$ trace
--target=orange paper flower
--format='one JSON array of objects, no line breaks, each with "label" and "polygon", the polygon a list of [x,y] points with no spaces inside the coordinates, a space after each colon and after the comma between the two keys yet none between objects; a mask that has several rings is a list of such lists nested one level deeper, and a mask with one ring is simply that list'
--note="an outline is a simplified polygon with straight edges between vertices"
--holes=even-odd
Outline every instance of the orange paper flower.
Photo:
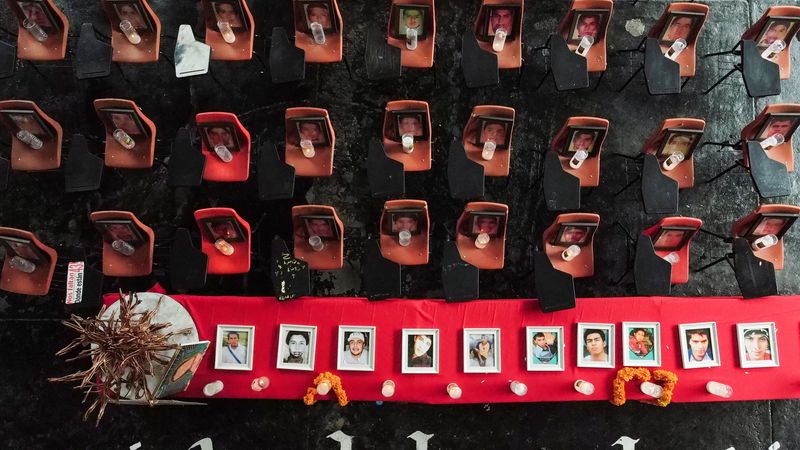
[{"label": "orange paper flower", "polygon": [[[346,406],[349,402],[347,398],[346,392],[342,386],[340,377],[329,372],[322,372],[313,380],[314,386],[318,386],[321,382],[325,381],[330,384],[332,389],[336,396],[340,406]],[[309,387],[306,394],[303,398],[304,403],[309,406],[315,404],[317,391],[316,387]]]},{"label": "orange paper flower", "polygon": [[642,382],[649,381],[651,377],[650,372],[647,368],[640,368],[626,367],[618,371],[616,376],[612,383],[612,396],[611,403],[617,406],[623,405],[626,401],[625,384],[631,380],[636,379]]},{"label": "orange paper flower", "polygon": [[677,375],[673,372],[661,369],[653,370],[653,376],[654,380],[662,382],[662,395],[658,399],[650,400],[645,400],[644,403],[646,403],[665,407],[672,401],[672,395],[677,383],[678,379]]}]

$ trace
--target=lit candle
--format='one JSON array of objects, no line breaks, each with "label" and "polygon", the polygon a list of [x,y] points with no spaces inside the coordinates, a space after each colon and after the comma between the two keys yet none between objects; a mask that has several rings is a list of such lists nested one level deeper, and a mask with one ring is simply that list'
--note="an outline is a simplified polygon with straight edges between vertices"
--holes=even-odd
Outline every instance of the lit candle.
[{"label": "lit candle", "polygon": [[775,147],[784,143],[785,139],[783,135],[779,133],[776,133],[761,141],[760,146],[765,150]]},{"label": "lit candle", "polygon": [[217,24],[219,30],[225,42],[231,44],[235,42],[236,38],[235,34],[232,29],[229,22],[225,21],[218,21]]},{"label": "lit candle", "polygon": [[514,380],[510,382],[510,390],[515,394],[518,396],[522,396],[526,395],[528,391],[528,387],[523,383],[519,381],[515,380]]},{"label": "lit candle", "polygon": [[312,141],[307,139],[300,139],[300,147],[304,157],[309,158],[313,158],[315,155],[315,149]]},{"label": "lit candle", "polygon": [[321,45],[326,43],[326,39],[323,27],[320,23],[316,22],[311,22],[310,27],[315,43]]},{"label": "lit candle", "polygon": [[395,384],[396,383],[391,380],[385,380],[382,385],[381,393],[383,396],[388,398],[393,396],[395,392]]},{"label": "lit candle", "polygon": [[670,171],[677,167],[682,161],[684,161],[685,157],[683,153],[673,153],[665,160],[662,166],[664,170]]},{"label": "lit candle", "polygon": [[21,130],[16,133],[17,140],[18,139],[30,147],[35,150],[41,149],[43,145],[43,141],[28,131],[26,130]]},{"label": "lit candle", "polygon": [[120,239],[118,239],[113,241],[111,245],[112,249],[125,256],[130,256],[134,254],[135,250],[133,246],[126,242]]},{"label": "lit candle", "polygon": [[781,39],[773,41],[767,49],[762,52],[761,57],[771,61],[780,53],[786,48],[786,43]]},{"label": "lit candle", "polygon": [[654,398],[660,398],[663,392],[663,388],[656,384],[646,381],[640,385],[641,391],[645,394]]},{"label": "lit candle", "polygon": [[122,20],[119,25],[120,30],[121,30],[129,42],[134,45],[138,45],[141,41],[140,35],[136,32],[135,28],[129,20]]},{"label": "lit candle", "polygon": [[314,251],[322,251],[324,248],[324,243],[320,236],[313,235],[315,236],[310,236],[308,239],[308,243]]},{"label": "lit candle", "polygon": [[668,261],[672,265],[676,264],[680,261],[680,257],[678,253],[676,252],[671,252],[663,257],[664,260]]},{"label": "lit candle", "polygon": [[206,384],[203,388],[203,394],[206,396],[211,397],[217,394],[223,390],[224,386],[223,382],[219,380]]},{"label": "lit candle", "polygon": [[258,392],[265,389],[269,386],[270,382],[269,377],[263,376],[253,380],[251,383],[251,390]]},{"label": "lit candle", "polygon": [[9,264],[12,268],[20,271],[26,273],[33,273],[36,269],[36,265],[32,262],[26,259],[19,256],[15,256],[10,259]]},{"label": "lit candle", "polygon": [[475,247],[479,249],[482,249],[486,247],[489,243],[491,239],[489,235],[487,233],[483,232],[476,237],[475,243]]},{"label": "lit candle", "polygon": [[728,385],[713,381],[709,381],[706,385],[706,389],[710,394],[725,398],[731,398],[733,393],[733,388]]},{"label": "lit candle", "polygon": [[418,33],[416,29],[412,28],[407,28],[406,33],[406,46],[408,50],[414,50],[417,48],[418,40]]},{"label": "lit candle", "polygon": [[683,38],[675,40],[669,49],[668,49],[664,56],[669,59],[674,61],[679,55],[687,46],[687,43]]},{"label": "lit candle", "polygon": [[591,47],[594,43],[594,38],[591,36],[583,36],[575,51],[579,55],[585,57]]},{"label": "lit candle", "polygon": [[492,48],[494,52],[502,52],[504,48],[504,44],[506,40],[507,36],[507,32],[504,28],[499,28],[495,31],[494,40],[493,38]]},{"label": "lit candle", "polygon": [[780,241],[775,234],[771,234],[760,237],[753,242],[751,246],[754,251],[758,251],[775,245]]},{"label": "lit candle", "polygon": [[414,149],[414,138],[412,134],[411,133],[407,133],[402,135],[401,142],[402,140],[403,151],[406,153],[412,153]]},{"label": "lit candle", "polygon": [[232,153],[229,150],[224,144],[219,144],[214,147],[215,154],[224,162],[227,163],[232,161],[233,157]]},{"label": "lit candle", "polygon": [[23,20],[23,26],[28,33],[35,39],[39,42],[45,41],[48,37],[47,33],[37,24],[33,21],[27,18]]},{"label": "lit candle", "polygon": [[581,253],[581,248],[577,245],[571,245],[562,252],[561,256],[564,261],[571,261]]},{"label": "lit candle", "polygon": [[452,399],[456,400],[461,398],[462,394],[462,389],[455,383],[451,383],[449,384],[448,384],[446,389],[448,394],[451,398]]},{"label": "lit candle", "polygon": [[135,148],[135,142],[124,130],[120,129],[116,129],[112,134],[113,138],[124,148],[129,150]]},{"label": "lit candle", "polygon": [[406,230],[401,230],[398,235],[398,239],[399,245],[405,247],[411,244],[411,237],[412,236],[410,232]]},{"label": "lit candle", "polygon": [[574,386],[575,390],[580,393],[588,396],[594,394],[595,388],[593,384],[587,381],[579,379],[575,381]]},{"label": "lit candle", "polygon": [[221,253],[226,256],[231,256],[235,250],[233,246],[225,240],[219,237],[214,243],[214,247]]},{"label": "lit candle", "polygon": [[330,391],[331,387],[331,386],[330,382],[326,379],[320,381],[316,388],[318,394],[321,395],[325,395]]},{"label": "lit candle", "polygon": [[576,169],[580,168],[589,155],[586,150],[577,150],[571,159],[570,158],[569,164],[571,168]]},{"label": "lit candle", "polygon": [[496,149],[496,143],[492,140],[487,140],[484,144],[481,155],[482,159],[488,161],[492,159]]}]

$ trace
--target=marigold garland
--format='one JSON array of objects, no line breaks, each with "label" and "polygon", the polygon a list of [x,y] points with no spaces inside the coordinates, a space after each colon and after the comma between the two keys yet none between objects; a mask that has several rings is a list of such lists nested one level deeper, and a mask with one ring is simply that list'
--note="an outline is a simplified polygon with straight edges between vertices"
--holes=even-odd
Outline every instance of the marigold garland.
[{"label": "marigold garland", "polygon": [[635,378],[636,379],[642,382],[650,380],[651,376],[650,371],[646,368],[640,368],[626,367],[618,371],[616,376],[612,383],[612,396],[611,403],[617,406],[623,405],[626,401],[625,384]]},{"label": "marigold garland", "polygon": [[[336,396],[340,406],[346,406],[349,402],[347,398],[346,392],[342,386],[340,377],[329,372],[322,372],[313,381],[314,386],[319,385],[323,380],[328,382]],[[303,398],[304,403],[309,406],[313,405],[317,401],[315,397],[317,393],[316,387],[308,387],[306,394]]]},{"label": "marigold garland", "polygon": [[678,379],[677,375],[673,372],[661,369],[653,370],[653,376],[654,380],[662,382],[662,396],[657,399],[651,400],[645,400],[644,403],[646,403],[666,407],[671,402],[674,389],[675,389]]}]

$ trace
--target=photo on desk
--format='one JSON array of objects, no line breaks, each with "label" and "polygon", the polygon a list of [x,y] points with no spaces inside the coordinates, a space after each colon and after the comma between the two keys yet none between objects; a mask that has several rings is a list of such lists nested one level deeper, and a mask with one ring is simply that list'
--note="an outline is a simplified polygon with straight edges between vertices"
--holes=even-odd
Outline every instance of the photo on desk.
[{"label": "photo on desk", "polygon": [[465,328],[463,331],[463,367],[464,373],[501,373],[501,353],[500,328]]},{"label": "photo on desk", "polygon": [[778,40],[783,40],[787,47],[790,42],[795,36],[800,28],[800,18],[796,17],[785,17],[777,16],[775,17],[769,17],[760,31],[755,41],[757,46],[760,51],[766,50],[772,43]]},{"label": "photo on desk", "polygon": [[686,244],[694,235],[697,229],[693,227],[673,226],[662,226],[652,240],[655,251],[677,251],[683,248]]},{"label": "photo on desk", "polygon": [[155,392],[155,398],[165,398],[183,392],[188,388],[192,378],[196,372],[210,344],[210,341],[202,341],[198,342],[181,344],[179,348],[170,362],[165,374]]},{"label": "photo on desk", "polygon": [[23,1],[17,0],[15,3],[19,9],[16,11],[20,24],[26,19],[35,23],[44,30],[47,34],[53,34],[61,29],[61,22],[56,19],[56,15],[46,1],[42,0],[31,0]]},{"label": "photo on desk", "polygon": [[316,326],[297,325],[281,324],[279,334],[277,368],[282,369],[310,371],[314,370],[316,340],[317,330]]},{"label": "photo on desk", "polygon": [[495,142],[497,149],[506,149],[509,147],[508,143],[510,139],[513,128],[514,120],[510,118],[500,117],[482,116],[477,118],[478,124],[475,143],[479,146],[483,146],[487,141],[491,141]]},{"label": "photo on desk", "polygon": [[9,259],[15,256],[25,259],[36,264],[44,262],[46,259],[45,255],[35,246],[31,240],[9,236],[0,236],[0,243],[5,250],[6,259]]},{"label": "photo on desk", "polygon": [[240,147],[238,141],[238,136],[234,124],[229,122],[220,122],[216,123],[199,123],[198,126],[200,133],[208,151],[213,152],[216,145],[224,145],[229,151],[234,152],[239,151]]},{"label": "photo on desk", "polygon": [[615,332],[615,324],[590,323],[577,323],[577,367],[600,368],[615,368],[615,344],[614,340]]},{"label": "photo on desk", "polygon": [[429,374],[437,374],[439,371],[439,329],[402,329],[402,358],[401,373]]},{"label": "photo on desk", "polygon": [[559,224],[559,229],[552,244],[557,246],[568,247],[572,245],[585,246],[592,242],[593,235],[598,227],[598,223],[586,222],[587,223],[575,222],[565,222]]},{"label": "photo on desk", "polygon": [[297,139],[298,146],[301,140],[306,139],[312,142],[315,146],[328,147],[331,145],[331,140],[328,127],[328,120],[324,117],[299,117],[290,119],[294,123]]},{"label": "photo on desk", "polygon": [[305,238],[308,238],[312,236],[317,236],[324,240],[339,241],[339,229],[334,217],[331,215],[306,215],[300,217],[303,227],[301,231]]},{"label": "photo on desk", "polygon": [[295,27],[296,31],[304,33],[311,34],[311,24],[315,22],[320,24],[326,34],[336,32],[338,27],[336,14],[334,6],[330,0],[294,0],[294,9]]},{"label": "photo on desk", "polygon": [[391,112],[394,119],[395,140],[400,142],[404,134],[409,134],[413,136],[415,141],[425,141],[429,139],[428,120],[428,112],[424,110],[395,110]]},{"label": "photo on desk", "polygon": [[756,135],[756,139],[760,141],[776,134],[781,134],[784,138],[785,141],[789,141],[800,124],[800,113],[769,113],[762,126]]},{"label": "photo on desk", "polygon": [[587,151],[590,157],[596,156],[599,152],[602,145],[607,131],[605,127],[589,126],[570,126],[567,134],[567,138],[561,152],[562,156],[571,157],[579,150]]},{"label": "photo on desk", "polygon": [[784,213],[760,213],[752,223],[747,231],[742,237],[749,240],[757,239],[757,238],[772,234],[781,239],[794,223],[798,217],[798,214]]},{"label": "photo on desk", "polygon": [[204,228],[205,234],[212,242],[223,239],[229,243],[236,242],[245,242],[247,238],[239,222],[233,216],[220,216],[200,219],[200,222]]},{"label": "photo on desk", "polygon": [[606,23],[608,19],[609,11],[602,9],[577,9],[573,11],[573,17],[567,41],[570,44],[579,44],[585,35],[594,39],[596,45],[601,38],[602,40],[606,27]]},{"label": "photo on desk", "polygon": [[540,326],[528,326],[526,329],[526,351],[525,356],[528,371],[565,371],[564,352],[564,328],[560,326],[556,327]]},{"label": "photo on desk", "polygon": [[221,370],[235,370],[248,371],[253,369],[253,359],[255,343],[255,326],[237,325],[217,325],[217,329],[215,347],[215,363],[214,368]]},{"label": "photo on desk", "polygon": [[104,118],[104,125],[112,132],[119,128],[132,137],[149,135],[148,129],[142,123],[138,115],[134,110],[123,108],[106,108],[101,110]]},{"label": "photo on desk", "polygon": [[398,209],[389,209],[385,211],[383,231],[385,234],[396,235],[403,231],[407,231],[412,235],[419,235],[422,229],[427,228],[425,212],[422,208],[400,208]]},{"label": "photo on desk", "polygon": [[0,117],[6,128],[10,130],[11,134],[16,135],[17,132],[24,130],[29,132],[43,141],[47,141],[54,136],[49,127],[35,111],[31,110],[23,110],[9,109],[7,110],[0,110]]},{"label": "photo on desk", "polygon": [[776,326],[774,322],[763,322],[761,323],[743,323],[737,324],[737,330],[738,348],[740,363],[740,367],[746,368],[779,367],[778,348],[776,334]]},{"label": "photo on desk", "polygon": [[688,44],[694,43],[703,24],[704,14],[699,12],[671,11],[659,36],[659,41],[661,45],[672,45],[677,39],[684,39]]},{"label": "photo on desk", "polygon": [[337,370],[365,371],[375,371],[375,332],[376,328],[373,326],[339,326],[338,334],[337,361]]},{"label": "photo on desk", "polygon": [[681,353],[684,369],[711,367],[717,367],[721,365],[720,360],[716,324],[715,322],[705,322],[701,323],[680,324],[678,336],[681,342]]},{"label": "photo on desk", "polygon": [[518,30],[518,25],[521,21],[519,16],[521,11],[519,4],[498,4],[496,5],[484,5],[485,11],[485,21],[482,28],[483,33],[481,33],[484,39],[493,39],[499,29],[504,29],[507,34],[506,40],[509,41],[516,37]]},{"label": "photo on desk", "polygon": [[662,362],[661,351],[660,322],[622,322],[622,334],[623,342],[627,342],[627,347],[623,349],[623,366],[644,367],[660,367]]},{"label": "photo on desk", "polygon": [[120,23],[124,20],[129,21],[138,33],[142,33],[151,32],[155,29],[149,18],[141,1],[137,0],[105,0],[110,7],[109,11],[112,15],[111,20],[113,28],[119,31]]},{"label": "photo on desk", "polygon": [[217,1],[204,2],[205,8],[206,27],[212,30],[219,31],[218,22],[227,22],[233,31],[239,31],[247,30],[249,25],[241,1],[235,0],[223,0]]},{"label": "photo on desk", "polygon": [[665,160],[673,154],[679,153],[683,154],[685,161],[690,158],[702,137],[704,132],[702,130],[682,129],[668,129],[664,131],[664,135],[659,148],[656,153],[656,157],[661,161]]},{"label": "photo on desk", "polygon": [[135,247],[143,244],[145,240],[139,229],[132,220],[126,219],[108,219],[106,220],[98,220],[94,222],[95,227],[102,235],[105,242],[112,243],[117,240],[121,240]]},{"label": "photo on desk", "polygon": [[485,233],[491,238],[498,238],[503,236],[505,228],[506,216],[506,212],[494,211],[470,211],[467,220],[464,221],[465,227],[462,233],[471,237],[477,237],[480,233]]},{"label": "photo on desk", "polygon": [[392,21],[392,36],[396,38],[400,38],[404,39],[407,35],[407,30],[410,29],[416,30],[418,39],[423,40],[426,35],[426,25],[430,8],[428,5],[408,4],[392,4],[392,11],[390,16]]}]

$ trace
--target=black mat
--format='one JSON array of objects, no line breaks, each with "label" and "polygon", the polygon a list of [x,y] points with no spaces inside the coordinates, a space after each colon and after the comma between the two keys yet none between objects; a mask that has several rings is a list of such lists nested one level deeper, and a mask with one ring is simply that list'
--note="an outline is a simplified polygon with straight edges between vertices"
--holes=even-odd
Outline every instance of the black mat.
[{"label": "black mat", "polygon": [[401,266],[398,264],[383,257],[380,250],[380,244],[378,239],[367,239],[365,243],[364,254],[362,262],[362,275],[363,287],[365,295],[369,300],[381,300],[391,298],[398,298],[402,296],[401,285]]},{"label": "black mat", "polygon": [[679,193],[678,182],[666,176],[661,171],[659,162],[655,155],[645,153],[642,174],[641,190],[645,211],[649,214],[671,214],[677,212],[678,208],[678,201]]},{"label": "black mat", "polygon": [[365,55],[365,60],[367,76],[368,80],[382,80],[398,78],[402,75],[401,58],[401,49],[388,44],[385,36],[376,26],[370,26],[367,31]]},{"label": "black mat", "polygon": [[288,199],[293,197],[295,182],[295,168],[287,164],[280,159],[275,144],[266,140],[263,144],[259,145],[258,150],[257,171],[259,199],[264,200]]},{"label": "black mat", "polygon": [[275,236],[272,241],[271,245],[270,264],[270,275],[275,295],[278,300],[286,300],[310,295],[311,291],[310,278],[310,271],[306,262],[294,258],[292,253],[289,251],[285,241],[280,236]]},{"label": "black mat", "polygon": [[461,143],[457,141],[453,141],[450,145],[447,170],[449,190],[452,198],[459,199],[468,199],[479,198],[484,195],[484,167],[476,162],[468,158],[465,150]]},{"label": "black mat", "polygon": [[404,168],[403,164],[388,157],[381,142],[375,139],[369,142],[367,169],[371,195],[376,198],[399,196],[405,194],[405,183]]},{"label": "black mat", "polygon": [[671,277],[672,265],[667,261],[656,254],[652,240],[648,235],[640,235],[636,244],[636,252],[633,271],[637,294],[645,296],[666,296],[670,295],[671,287]]},{"label": "black mat", "polygon": [[194,248],[189,230],[184,228],[178,228],[175,233],[170,250],[170,258],[169,277],[172,288],[178,290],[202,289],[205,285],[207,276],[208,260],[208,256],[199,249]]},{"label": "black mat", "polygon": [[283,83],[302,80],[305,78],[305,51],[295,46],[289,39],[285,29],[281,27],[273,27],[272,32],[270,46],[269,62],[271,78],[273,83]]},{"label": "black mat", "polygon": [[755,256],[748,241],[743,238],[734,238],[733,246],[734,254],[734,268],[736,279],[743,297],[747,299],[773,295],[777,295],[777,286],[774,265],[770,262],[762,259]]},{"label": "black mat", "polygon": [[549,39],[551,56],[550,65],[553,75],[557,91],[567,91],[589,87],[589,79],[586,58],[570,50],[566,41],[560,34],[552,34]]},{"label": "black mat", "polygon": [[75,78],[82,79],[98,78],[109,76],[111,72],[112,56],[112,48],[110,44],[100,39],[92,23],[82,23],[80,30],[80,34],[76,50],[75,67]]},{"label": "black mat", "polygon": [[552,312],[561,310],[570,309],[575,307],[575,296],[574,281],[572,275],[555,269],[545,252],[538,250],[534,250],[534,272],[536,290],[540,308],[544,312]]},{"label": "black mat", "polygon": [[761,52],[757,47],[754,41],[750,40],[741,40],[742,54],[742,74],[745,86],[749,96],[754,97],[760,97],[778,95],[781,93],[780,74],[780,69],[778,65],[761,57]]},{"label": "black mat", "polygon": [[457,302],[475,300],[479,298],[479,269],[463,260],[454,241],[446,241],[443,246],[442,271],[442,279],[444,294],[444,298],[449,302]]},{"label": "black mat", "polygon": [[774,160],[768,157],[765,151],[757,141],[748,141],[746,145],[749,159],[750,173],[756,189],[761,197],[768,198],[778,197],[791,195],[791,182],[787,168],[783,163]]},{"label": "black mat", "polygon": [[580,179],[564,170],[557,153],[548,150],[545,155],[543,182],[543,191],[548,211],[576,210],[580,208]]},{"label": "black mat", "polygon": [[5,191],[8,187],[11,169],[10,165],[10,161],[4,158],[0,157],[0,191]]},{"label": "black mat", "polygon": [[78,134],[73,134],[70,140],[70,147],[68,156],[64,165],[65,189],[66,193],[92,191],[100,189],[104,165],[104,160],[98,156],[90,152],[88,140],[82,135]]},{"label": "black mat", "polygon": [[648,92],[652,95],[680,94],[681,90],[680,64],[666,57],[662,52],[659,43],[659,39],[652,38],[647,38],[645,46],[644,71]]},{"label": "black mat", "polygon": [[479,45],[475,35],[472,30],[465,32],[462,36],[462,67],[467,87],[472,88],[478,87],[493,86],[499,84],[499,71],[498,58],[496,54],[483,50]]},{"label": "black mat", "polygon": [[0,41],[0,79],[13,76],[16,68],[16,47],[6,42]]},{"label": "black mat", "polygon": [[190,187],[194,186],[198,186],[202,183],[205,164],[206,160],[200,149],[193,145],[191,131],[185,127],[177,130],[176,134],[171,146],[171,154],[168,166],[168,185],[173,187],[184,186]]}]

